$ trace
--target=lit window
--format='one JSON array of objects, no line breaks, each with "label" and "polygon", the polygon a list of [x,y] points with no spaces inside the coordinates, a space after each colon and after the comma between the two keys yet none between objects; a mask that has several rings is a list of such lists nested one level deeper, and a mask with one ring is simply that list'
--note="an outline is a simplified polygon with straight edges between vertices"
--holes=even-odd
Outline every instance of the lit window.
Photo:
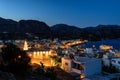
[{"label": "lit window", "polygon": [[19,55],[18,58],[21,58],[21,55]]}]

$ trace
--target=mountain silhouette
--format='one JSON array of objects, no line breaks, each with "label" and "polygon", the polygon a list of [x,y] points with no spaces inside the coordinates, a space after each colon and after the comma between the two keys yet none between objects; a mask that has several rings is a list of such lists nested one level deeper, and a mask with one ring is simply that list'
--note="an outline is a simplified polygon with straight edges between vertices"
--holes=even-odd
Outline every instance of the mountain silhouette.
[{"label": "mountain silhouette", "polygon": [[0,17],[0,39],[35,39],[37,37],[38,39],[51,38],[68,39],[85,39],[93,41],[101,40],[106,39],[115,39],[120,38],[120,26],[118,25],[99,25],[95,27],[91,27],[81,28],[78,27],[65,24],[58,24],[51,26],[51,27],[44,22],[43,22],[36,20],[25,20],[15,21],[11,19],[5,19]]}]

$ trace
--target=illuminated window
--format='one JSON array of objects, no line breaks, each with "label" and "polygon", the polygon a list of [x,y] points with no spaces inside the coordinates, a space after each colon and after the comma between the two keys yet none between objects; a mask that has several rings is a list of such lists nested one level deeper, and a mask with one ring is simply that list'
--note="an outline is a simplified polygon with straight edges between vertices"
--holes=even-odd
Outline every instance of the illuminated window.
[{"label": "illuminated window", "polygon": [[45,51],[42,52],[45,53]]}]

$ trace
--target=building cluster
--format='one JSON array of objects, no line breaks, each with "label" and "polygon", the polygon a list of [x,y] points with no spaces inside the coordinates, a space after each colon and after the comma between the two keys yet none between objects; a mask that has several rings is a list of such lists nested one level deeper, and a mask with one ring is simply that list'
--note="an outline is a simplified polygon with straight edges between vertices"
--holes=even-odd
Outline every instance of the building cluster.
[{"label": "building cluster", "polygon": [[[48,39],[43,39],[41,40],[36,40],[32,41],[26,40],[17,40],[13,42],[12,43],[18,46],[26,52],[31,59],[31,64],[40,64],[41,62],[44,63],[45,66],[55,66],[56,61],[57,62],[55,58],[59,58],[61,59],[60,66],[63,70],[69,73],[74,76],[76,74],[78,74],[80,79],[86,78],[84,77],[89,77],[95,74],[100,74],[102,72],[102,68],[103,66],[107,66],[108,67],[113,66],[120,71],[120,59],[119,57],[120,53],[114,51],[112,46],[102,45],[100,46],[100,50],[97,50],[94,44],[91,48],[87,48],[84,46],[87,41],[88,40],[78,40],[80,39],[74,40],[62,40],[56,39],[52,40]],[[0,48],[1,47],[5,44],[0,44]],[[59,57],[54,57],[54,56],[58,56]],[[76,78],[78,78],[77,76]]]}]

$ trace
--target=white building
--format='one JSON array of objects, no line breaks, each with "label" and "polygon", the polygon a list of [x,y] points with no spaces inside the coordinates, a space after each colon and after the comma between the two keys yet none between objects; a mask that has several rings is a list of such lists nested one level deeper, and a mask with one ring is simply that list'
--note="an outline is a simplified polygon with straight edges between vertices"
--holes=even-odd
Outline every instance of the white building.
[{"label": "white building", "polygon": [[104,54],[102,58],[103,63],[104,65],[109,67],[110,65],[110,61],[108,57],[108,54]]},{"label": "white building", "polygon": [[86,53],[89,54],[93,54],[94,53],[92,48],[86,48]]},{"label": "white building", "polygon": [[67,57],[63,57],[62,60],[62,66],[63,70],[65,70],[67,72],[74,72],[80,74],[85,74],[86,76],[90,76],[97,73],[101,73],[101,67],[102,69],[101,65],[102,67],[101,60],[101,59],[92,58],[84,57],[80,57],[76,56],[74,59],[74,56],[72,60],[70,57],[66,56]]},{"label": "white building", "polygon": [[113,67],[114,66],[118,69],[120,70],[120,58],[115,58],[111,59],[111,63]]},{"label": "white building", "polygon": [[[34,64],[40,64],[40,62],[44,63],[45,66],[52,66],[53,64],[53,62],[50,56],[56,56],[57,54],[55,53],[57,52],[48,48],[30,48],[29,50],[27,41],[24,41],[24,43],[23,50],[26,51],[27,54],[31,59],[30,63],[32,64],[36,63]],[[36,45],[36,47],[37,47],[37,46]]]}]

